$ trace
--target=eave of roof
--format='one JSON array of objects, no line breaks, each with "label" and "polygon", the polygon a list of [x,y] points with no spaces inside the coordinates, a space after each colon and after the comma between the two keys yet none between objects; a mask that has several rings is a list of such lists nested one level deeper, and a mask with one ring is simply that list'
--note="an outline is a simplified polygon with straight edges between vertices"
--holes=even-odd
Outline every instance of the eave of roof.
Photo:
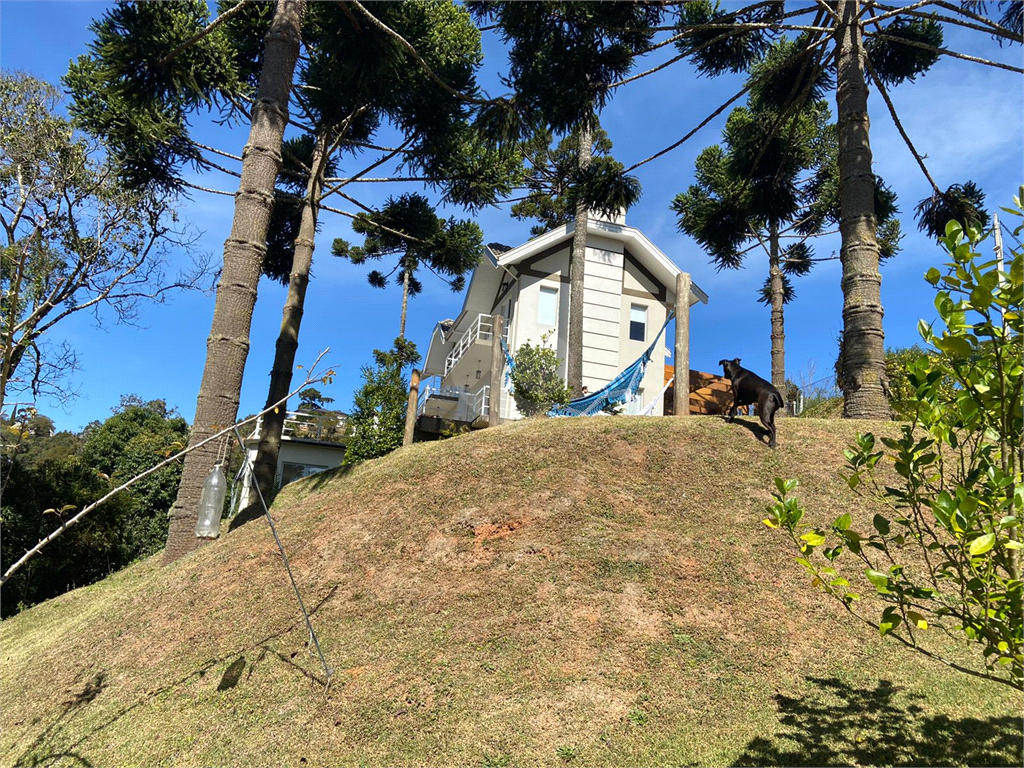
[{"label": "eave of roof", "polygon": [[[683,271],[638,229],[628,226],[595,219],[591,217],[588,221],[587,234],[598,235],[621,241],[630,248],[630,252],[664,285],[672,292],[675,288],[676,277]],[[574,221],[549,231],[519,246],[497,256],[497,265],[506,268],[514,265],[573,236],[575,227]],[[699,286],[691,282],[691,295],[701,302],[707,304],[708,296]]]}]

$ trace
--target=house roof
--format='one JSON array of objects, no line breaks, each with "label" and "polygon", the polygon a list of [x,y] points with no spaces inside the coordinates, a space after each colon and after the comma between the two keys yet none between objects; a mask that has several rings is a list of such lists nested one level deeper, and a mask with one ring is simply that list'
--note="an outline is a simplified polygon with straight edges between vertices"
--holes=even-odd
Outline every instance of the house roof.
[{"label": "house roof", "polygon": [[[446,320],[437,324],[432,335],[422,369],[428,376],[444,371],[445,360],[453,339],[463,332],[477,315],[490,313],[497,293],[504,280],[515,278],[514,266],[523,260],[572,238],[575,227],[573,222],[538,236],[515,248],[491,242],[485,250],[485,258],[473,273],[468,285],[461,313],[453,320]],[[676,276],[683,271],[637,228],[589,217],[588,222],[588,235],[598,235],[623,242],[630,252],[652,275],[671,292],[675,292]],[[708,295],[698,286],[691,282],[689,304],[708,303]],[[494,268],[484,268],[487,264]]]},{"label": "house roof", "polygon": [[[649,270],[654,277],[671,291],[675,290],[676,278],[683,271],[638,229],[590,217],[588,221],[587,234],[599,235],[623,242],[634,256]],[[510,267],[573,236],[576,223],[571,222],[563,226],[547,232],[517,247],[497,255],[496,263],[500,267]],[[709,296],[692,281],[690,305],[699,301],[706,304]]]}]

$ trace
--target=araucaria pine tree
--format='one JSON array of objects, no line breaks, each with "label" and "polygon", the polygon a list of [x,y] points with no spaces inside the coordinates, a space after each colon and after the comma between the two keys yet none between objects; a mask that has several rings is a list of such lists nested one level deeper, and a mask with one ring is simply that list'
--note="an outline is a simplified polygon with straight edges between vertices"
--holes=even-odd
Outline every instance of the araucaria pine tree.
[{"label": "araucaria pine tree", "polygon": [[[718,269],[742,269],[750,251],[764,250],[768,258],[768,274],[758,300],[771,307],[771,381],[781,392],[786,390],[784,306],[796,297],[789,277],[807,274],[817,260],[807,240],[823,233],[828,225],[839,222],[837,143],[835,125],[829,123],[830,113],[824,100],[809,100],[801,110],[779,111],[771,92],[775,68],[792,55],[798,43],[783,40],[771,45],[761,62],[751,68],[749,105],[732,111],[723,133],[723,145],[706,148],[696,161],[696,184],[676,197],[672,206],[679,217],[679,228],[699,242]],[[895,254],[900,236],[893,194],[876,179],[876,210],[881,212],[882,259]],[[824,70],[806,87],[810,96],[819,96],[830,83]],[[795,241],[783,249],[783,239]]]},{"label": "araucaria pine tree", "polygon": [[375,365],[363,367],[364,384],[355,394],[353,407],[349,418],[345,464],[349,464],[386,455],[402,445],[408,399],[408,382],[403,373],[405,366],[418,364],[420,357],[413,345],[405,341],[389,351],[374,350]]}]

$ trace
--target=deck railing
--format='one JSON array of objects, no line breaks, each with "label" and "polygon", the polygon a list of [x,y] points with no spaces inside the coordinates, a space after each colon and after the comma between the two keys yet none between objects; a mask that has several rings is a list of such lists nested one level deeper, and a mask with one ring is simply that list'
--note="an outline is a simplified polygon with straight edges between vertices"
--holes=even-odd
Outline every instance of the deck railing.
[{"label": "deck railing", "polygon": [[[282,436],[286,437],[315,440],[326,442],[340,442],[345,430],[346,416],[335,412],[287,411],[283,427]],[[253,432],[249,435],[248,440],[258,439],[261,435],[263,416],[255,422]]]},{"label": "deck railing", "polygon": [[[477,341],[493,342],[493,316],[481,314],[477,316],[469,328],[460,338],[446,358],[445,375],[452,371],[462,358]],[[507,327],[503,335],[507,340]]]},{"label": "deck railing", "polygon": [[434,397],[440,397],[456,403],[453,414],[449,417],[456,421],[471,422],[478,418],[488,416],[490,411],[490,386],[486,385],[477,392],[470,392],[458,387],[440,385],[440,377],[435,376],[425,380],[425,384],[421,383],[418,397],[417,416],[423,415],[427,409],[429,398]]},{"label": "deck railing", "polygon": [[417,417],[423,414],[427,405],[428,400],[434,396],[438,396],[453,400],[457,400],[464,394],[464,390],[456,386],[442,384],[442,377],[436,375],[420,381],[418,394]]}]

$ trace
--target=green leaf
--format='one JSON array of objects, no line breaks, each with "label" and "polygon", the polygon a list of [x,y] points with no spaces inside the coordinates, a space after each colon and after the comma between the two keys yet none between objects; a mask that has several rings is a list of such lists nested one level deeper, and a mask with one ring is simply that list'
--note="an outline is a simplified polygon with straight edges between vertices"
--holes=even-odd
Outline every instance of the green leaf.
[{"label": "green leaf", "polygon": [[992,532],[976,538],[970,545],[969,551],[972,556],[982,555],[992,549],[995,541],[995,536]]},{"label": "green leaf", "polygon": [[938,284],[941,274],[938,269],[932,267],[926,272],[925,277],[926,281],[934,286]]},{"label": "green leaf", "polygon": [[845,513],[834,520],[833,527],[839,531],[847,531],[852,523],[852,518],[849,513]]},{"label": "green leaf", "polygon": [[945,353],[954,357],[966,358],[972,354],[972,347],[964,338],[956,336],[948,336],[935,341],[935,346]]},{"label": "green leaf", "polygon": [[815,547],[819,546],[825,542],[825,537],[816,531],[810,531],[801,536],[800,538],[808,543],[810,546]]},{"label": "green leaf", "polygon": [[888,588],[889,579],[886,574],[870,568],[869,568],[864,571],[866,576],[879,593],[887,594],[891,591]]},{"label": "green leaf", "polygon": [[929,626],[927,621],[923,615],[915,611],[907,611],[907,615],[908,619],[914,622],[919,629],[926,630]]},{"label": "green leaf", "polygon": [[894,608],[890,607],[883,610],[882,618],[879,624],[880,633],[883,637],[891,631],[898,627],[902,621],[900,614]]},{"label": "green leaf", "polygon": [[776,486],[780,494],[787,495],[796,488],[799,484],[797,480],[793,479],[786,480],[780,477],[775,477],[774,480]]},{"label": "green leaf", "polygon": [[890,525],[889,520],[877,513],[873,518],[873,525],[878,532],[880,534],[884,536],[889,534],[890,530]]}]

